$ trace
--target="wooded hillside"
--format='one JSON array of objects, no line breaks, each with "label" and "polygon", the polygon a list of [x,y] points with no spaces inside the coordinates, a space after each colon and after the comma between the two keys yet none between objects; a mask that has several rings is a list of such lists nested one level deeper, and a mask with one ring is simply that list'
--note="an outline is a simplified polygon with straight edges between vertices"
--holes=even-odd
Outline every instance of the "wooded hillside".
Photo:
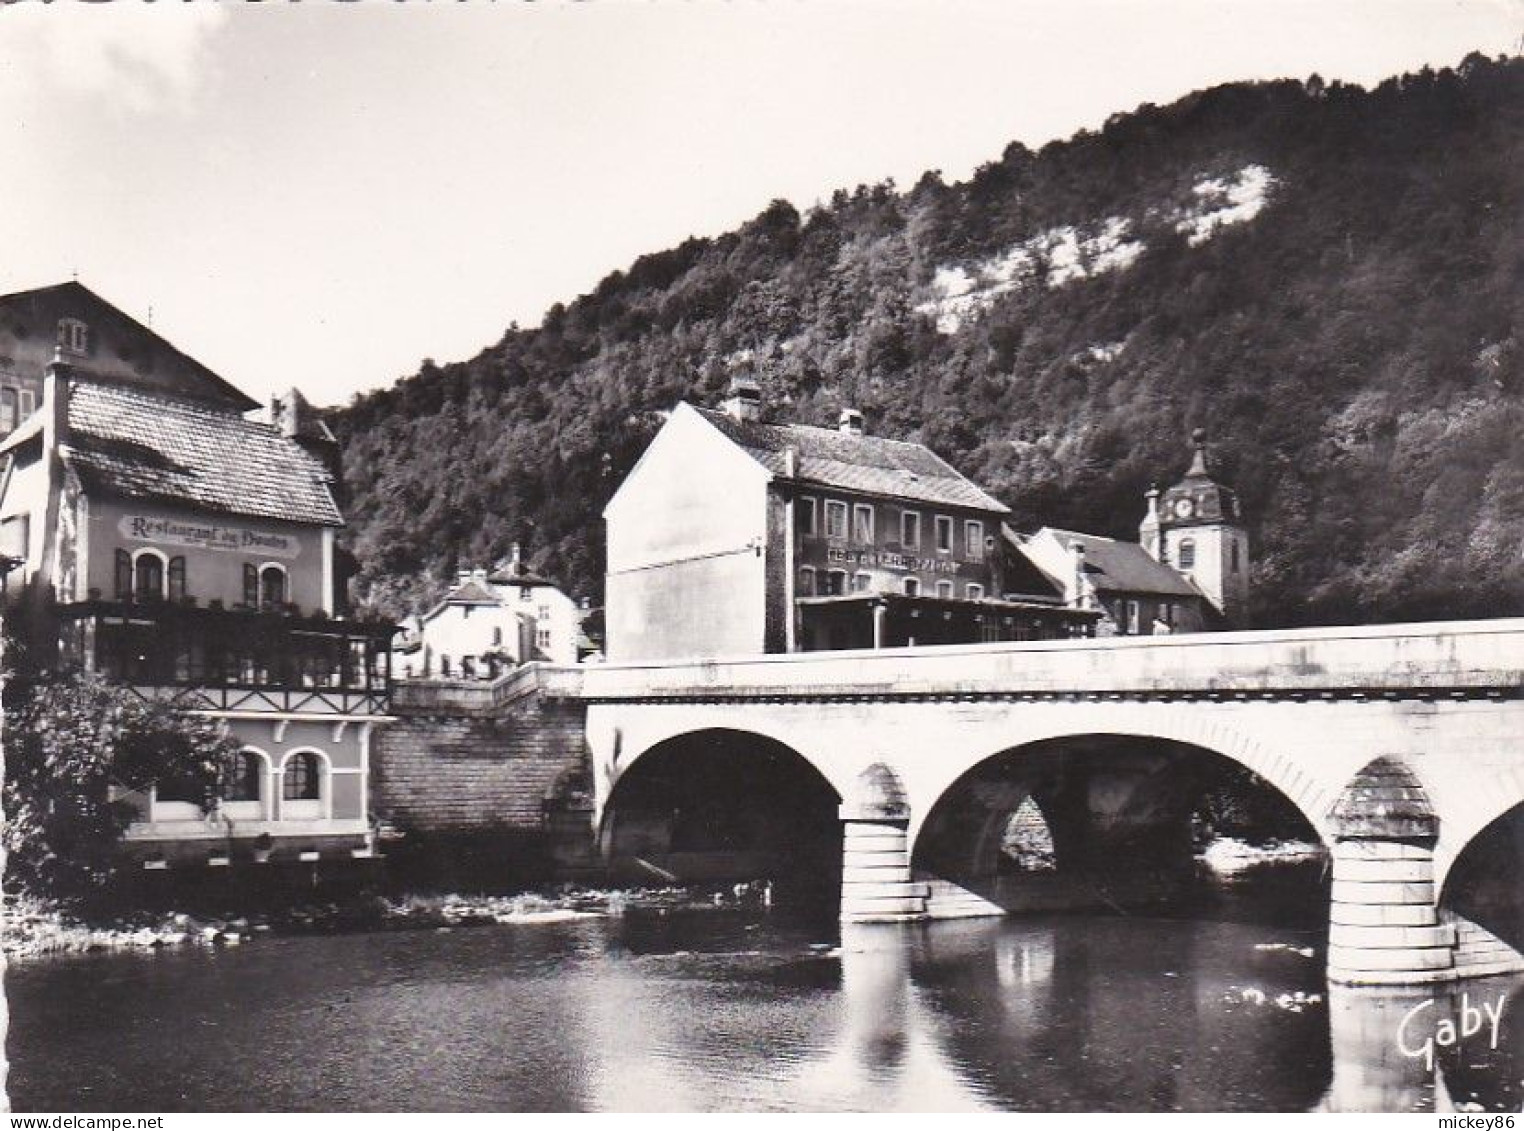
[{"label": "wooded hillside", "polygon": [[529,330],[514,328],[471,360],[422,370],[333,414],[346,449],[351,547],[362,565],[355,595],[389,614],[404,614],[462,566],[501,559],[519,539],[534,566],[580,595],[601,599],[602,505],[677,399],[716,404],[734,365],[753,365],[776,418],[833,424],[840,405],[859,406],[873,432],[922,440],[1015,509],[1017,521],[1134,537],[1148,483],[1172,481],[1187,465],[1190,428],[1207,426],[1224,475],[1240,489],[1255,546],[1255,622],[1265,625],[1524,613],[1524,288],[1524,62],[1470,57],[1456,68],[1391,80],[1372,91],[1319,81],[1229,85],[1113,117],[1103,128],[1032,152],[1016,143],[965,183],[949,185],[930,172],[906,192],[886,183],[842,192],[807,214],[780,200],[736,231],[645,256]]}]

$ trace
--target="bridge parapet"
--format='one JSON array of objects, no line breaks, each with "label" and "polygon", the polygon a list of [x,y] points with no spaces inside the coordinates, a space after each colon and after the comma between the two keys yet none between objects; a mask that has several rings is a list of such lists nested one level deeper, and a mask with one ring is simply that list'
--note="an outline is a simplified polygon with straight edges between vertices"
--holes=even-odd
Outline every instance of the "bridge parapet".
[{"label": "bridge parapet", "polygon": [[1524,618],[1493,620],[1011,643],[737,657],[674,662],[609,664],[584,669],[583,697],[594,702],[670,700],[1054,696],[1144,696],[1513,697],[1524,688]]}]

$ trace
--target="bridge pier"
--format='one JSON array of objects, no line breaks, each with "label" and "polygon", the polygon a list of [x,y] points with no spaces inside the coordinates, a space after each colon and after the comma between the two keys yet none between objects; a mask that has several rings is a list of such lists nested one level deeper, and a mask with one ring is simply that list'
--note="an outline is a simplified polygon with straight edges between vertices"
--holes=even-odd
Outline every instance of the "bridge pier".
[{"label": "bridge pier", "polygon": [[1353,985],[1417,985],[1455,980],[1455,927],[1439,922],[1432,850],[1438,835],[1438,819],[1420,782],[1399,759],[1381,756],[1359,771],[1331,812],[1334,835],[1327,978],[1332,982]]},{"label": "bridge pier", "polygon": [[839,808],[843,826],[843,859],[840,919],[850,923],[901,921],[926,918],[928,886],[912,880],[908,835],[910,810],[903,787],[891,769],[879,762],[861,773],[852,792]]}]

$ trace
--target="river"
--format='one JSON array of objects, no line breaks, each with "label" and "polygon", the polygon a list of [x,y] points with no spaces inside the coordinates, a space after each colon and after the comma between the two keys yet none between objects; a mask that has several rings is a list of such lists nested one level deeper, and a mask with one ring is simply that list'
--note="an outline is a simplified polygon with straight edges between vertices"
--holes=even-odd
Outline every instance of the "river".
[{"label": "river", "polygon": [[1434,997],[1329,991],[1315,934],[1241,923],[1146,917],[1051,917],[840,929],[757,912],[643,911],[616,917],[450,930],[265,938],[241,947],[34,961],[9,970],[11,1097],[17,1111],[341,1110],[1449,1110],[1519,1110],[1524,1059],[1524,978],[1467,983],[1468,1003],[1501,1003],[1497,1049],[1487,1025],[1436,1056],[1433,1068],[1398,1048],[1399,1035],[1417,1053],[1440,1019],[1463,1019],[1459,988]]}]

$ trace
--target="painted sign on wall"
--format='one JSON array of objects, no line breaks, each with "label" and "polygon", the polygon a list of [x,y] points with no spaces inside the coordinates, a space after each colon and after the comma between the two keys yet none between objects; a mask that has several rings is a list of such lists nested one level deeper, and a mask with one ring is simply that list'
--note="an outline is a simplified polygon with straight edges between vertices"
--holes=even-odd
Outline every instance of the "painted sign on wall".
[{"label": "painted sign on wall", "polygon": [[126,514],[119,519],[118,528],[123,537],[136,541],[228,552],[247,553],[270,557],[292,559],[299,556],[302,546],[296,537],[268,532],[242,526],[190,522],[149,516]]}]

